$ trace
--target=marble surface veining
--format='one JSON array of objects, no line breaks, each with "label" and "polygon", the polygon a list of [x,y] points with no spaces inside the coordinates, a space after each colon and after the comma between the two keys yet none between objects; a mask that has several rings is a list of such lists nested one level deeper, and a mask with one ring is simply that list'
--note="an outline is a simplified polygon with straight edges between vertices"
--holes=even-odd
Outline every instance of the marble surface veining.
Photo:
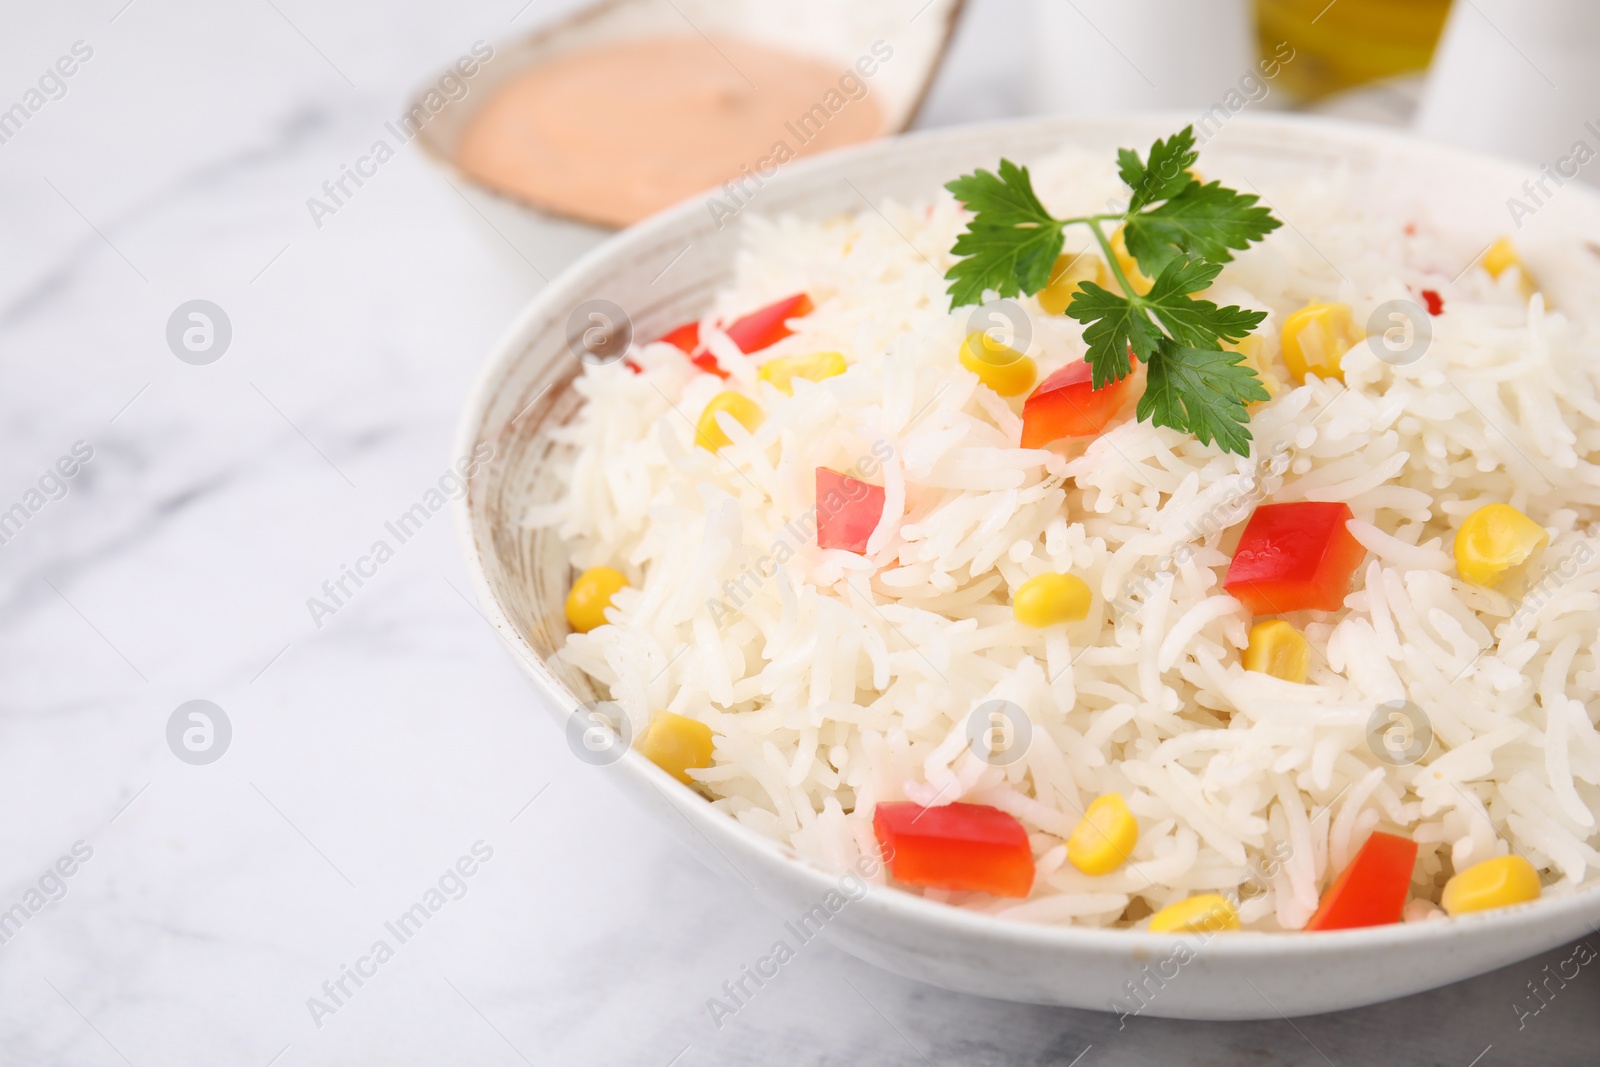
[{"label": "marble surface veining", "polygon": [[[541,282],[534,268],[496,246],[414,146],[405,146],[319,227],[305,203],[369,147],[410,90],[477,40],[497,40],[553,14],[557,0],[318,5],[301,0],[88,0],[84,4],[12,5],[0,43],[0,110],[47,82],[38,107],[0,147],[0,508],[27,511],[0,547],[0,1049],[1,1065],[668,1064],[1406,1064],[1593,1063],[1600,976],[1588,969],[1537,1003],[1527,992],[1570,948],[1431,994],[1343,1015],[1243,1024],[1194,1024],[1006,1004],[953,995],[878,971],[818,941],[734,1017],[714,1025],[705,1001],[771,942],[783,919],[679,850],[568,751],[471,601],[450,516],[432,516],[329,615],[314,621],[306,607],[445,473],[458,409],[490,343]],[[1026,0],[977,0],[922,120],[932,125],[1016,114],[1024,104],[1014,45]],[[221,359],[199,366],[176,359],[166,336],[174,309],[201,298],[224,309],[233,336]],[[233,733],[223,759],[192,766],[168,748],[169,719],[191,699],[221,707]],[[443,899],[425,923],[401,919],[433,893]]]}]

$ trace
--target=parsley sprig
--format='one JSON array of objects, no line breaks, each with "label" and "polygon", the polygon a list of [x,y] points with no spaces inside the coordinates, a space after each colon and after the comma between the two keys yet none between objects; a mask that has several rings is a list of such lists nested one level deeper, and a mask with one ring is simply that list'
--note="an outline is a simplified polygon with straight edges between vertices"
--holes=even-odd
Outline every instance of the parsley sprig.
[{"label": "parsley sprig", "polygon": [[[1260,324],[1266,313],[1216,305],[1193,295],[1209,287],[1236,250],[1244,250],[1280,225],[1258,198],[1196,179],[1188,170],[1197,159],[1192,126],[1153,143],[1146,159],[1130,148],[1118,151],[1119,175],[1132,191],[1126,211],[1057,219],[1039,202],[1026,169],[1002,158],[997,173],[977,169],[945,186],[975,214],[951,250],[960,258],[947,274],[952,307],[981,303],[987,291],[1004,298],[1036,293],[1048,285],[1068,224],[1089,226],[1121,293],[1082,281],[1065,313],[1082,323],[1096,389],[1132,373],[1131,350],[1147,368],[1146,388],[1137,406],[1138,419],[1192,433],[1204,444],[1215,440],[1224,451],[1245,455],[1250,451],[1248,403],[1270,398],[1242,354],[1221,348],[1223,343],[1240,341]],[[1121,224],[1128,252],[1155,283],[1140,295],[1123,271],[1102,225]]]}]

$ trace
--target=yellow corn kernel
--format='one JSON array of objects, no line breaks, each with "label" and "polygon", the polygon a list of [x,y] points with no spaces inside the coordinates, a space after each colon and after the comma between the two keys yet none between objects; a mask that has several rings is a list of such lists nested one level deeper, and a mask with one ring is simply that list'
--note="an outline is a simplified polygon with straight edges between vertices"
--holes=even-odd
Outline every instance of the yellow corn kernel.
[{"label": "yellow corn kernel", "polygon": [[[1227,341],[1220,342],[1224,349],[1244,354],[1243,365],[1255,371],[1269,396],[1275,398],[1284,389],[1284,384],[1276,375],[1265,352],[1265,342],[1260,334],[1249,334],[1237,342]],[[1252,411],[1262,405],[1265,401],[1253,401],[1247,407]]]},{"label": "yellow corn kernel", "polygon": [[1482,254],[1481,261],[1483,268],[1496,280],[1508,268],[1522,265],[1521,259],[1508,237],[1502,235]]},{"label": "yellow corn kernel", "polygon": [[1236,911],[1225,898],[1217,894],[1202,894],[1163,908],[1151,917],[1148,928],[1151,932],[1174,933],[1202,933],[1241,929],[1241,925]]},{"label": "yellow corn kernel", "polygon": [[1060,623],[1082,620],[1088,615],[1092,601],[1092,594],[1087,584],[1074,575],[1059,573],[1044,573],[1027,580],[1013,594],[1013,613],[1016,620],[1031,627],[1042,628]]},{"label": "yellow corn kernel", "polygon": [[604,612],[610,605],[614,595],[628,584],[625,576],[613,568],[601,566],[589,569],[583,572],[573,584],[565,603],[565,614],[573,630],[579,633],[585,633],[607,623]]},{"label": "yellow corn kernel", "polygon": [[713,736],[710,727],[698,721],[666,711],[657,711],[636,745],[639,752],[683,783],[693,785],[695,781],[686,773],[690,769],[706,768],[711,765],[713,749]]},{"label": "yellow corn kernel", "polygon": [[1119,227],[1114,233],[1109,241],[1119,266],[1135,292],[1142,295],[1148,293],[1155,281],[1140,270],[1137,260],[1129,252],[1127,248],[1123,228]]},{"label": "yellow corn kernel", "polygon": [[1498,280],[1505,271],[1512,268],[1518,268],[1518,286],[1524,297],[1530,297],[1537,288],[1535,280],[1508,237],[1502,236],[1495,241],[1481,257],[1482,266],[1494,278]]},{"label": "yellow corn kernel", "polygon": [[960,348],[960,361],[962,366],[977,375],[982,383],[1001,396],[1015,396],[1027,392],[1032,386],[1037,376],[1037,368],[1034,361],[1011,347],[997,342],[985,332],[980,331],[969,334]]},{"label": "yellow corn kernel", "polygon": [[718,423],[716,416],[719,412],[725,412],[752,433],[764,421],[764,413],[756,402],[736,392],[726,391],[716,395],[704,408],[697,422],[695,444],[714,452],[730,444],[731,440]]},{"label": "yellow corn kernel", "polygon": [[1103,875],[1113,871],[1128,859],[1138,839],[1138,824],[1120,794],[1110,793],[1099,797],[1091,803],[1067,841],[1067,859],[1079,870],[1088,875]]},{"label": "yellow corn kernel", "polygon": [[1354,322],[1351,307],[1342,303],[1318,303],[1314,302],[1288,316],[1282,330],[1281,345],[1285,364],[1296,381],[1303,382],[1308,374],[1343,382],[1341,361],[1344,354],[1365,337],[1364,331]]},{"label": "yellow corn kernel", "polygon": [[1245,670],[1265,673],[1277,678],[1297,683],[1306,683],[1310,664],[1310,644],[1303,634],[1289,622],[1278,619],[1259,622],[1252,627],[1242,661]]},{"label": "yellow corn kernel", "polygon": [[1108,287],[1110,279],[1104,260],[1086,252],[1075,255],[1060,255],[1053,265],[1049,283],[1036,295],[1041,306],[1048,314],[1062,315],[1083,281],[1091,281],[1102,287]]},{"label": "yellow corn kernel", "polygon": [[1525,562],[1548,542],[1548,535],[1542,527],[1511,505],[1496,503],[1479,508],[1466,518],[1458,530],[1454,550],[1458,571],[1462,579],[1477,585],[1492,587],[1512,568]]},{"label": "yellow corn kernel", "polygon": [[840,352],[820,352],[808,355],[774,358],[763,364],[758,371],[759,378],[772,384],[783,393],[793,395],[793,379],[798,378],[816,382],[845,373],[848,367],[845,357]]},{"label": "yellow corn kernel", "polygon": [[1506,855],[1478,863],[1454,875],[1446,884],[1440,901],[1446,912],[1452,916],[1504,907],[1537,899],[1541,896],[1541,886],[1537,872],[1530,862],[1519,855]]}]

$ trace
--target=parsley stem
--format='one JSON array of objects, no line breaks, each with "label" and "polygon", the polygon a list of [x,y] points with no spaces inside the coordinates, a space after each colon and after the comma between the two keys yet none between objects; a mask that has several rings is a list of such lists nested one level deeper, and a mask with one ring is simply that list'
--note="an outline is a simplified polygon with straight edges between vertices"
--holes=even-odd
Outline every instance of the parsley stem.
[{"label": "parsley stem", "polygon": [[1058,220],[1062,226],[1079,223],[1088,224],[1093,224],[1099,221],[1122,220],[1128,216],[1124,213],[1103,213],[1076,217],[1072,217]]},{"label": "parsley stem", "polygon": [[1128,300],[1136,306],[1142,306],[1144,302],[1140,294],[1135,290],[1125,274],[1117,257],[1108,240],[1104,235],[1096,219],[1101,218],[1123,218],[1119,215],[1097,216],[1082,220],[1069,220],[1073,221],[1084,221],[1092,231],[1104,255],[1108,266]]}]

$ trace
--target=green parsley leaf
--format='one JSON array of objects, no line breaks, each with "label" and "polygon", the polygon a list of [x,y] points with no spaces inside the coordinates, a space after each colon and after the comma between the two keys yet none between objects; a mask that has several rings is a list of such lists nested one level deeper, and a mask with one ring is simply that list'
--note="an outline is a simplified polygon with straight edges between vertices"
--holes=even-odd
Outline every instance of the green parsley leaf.
[{"label": "green parsley leaf", "polygon": [[1127,247],[1145,273],[1155,276],[1176,257],[1185,256],[1220,264],[1232,259],[1232,250],[1242,250],[1281,225],[1266,207],[1257,205],[1259,198],[1224,188],[1218,182],[1202,185],[1192,182],[1180,193],[1146,212],[1130,216],[1124,230]]},{"label": "green parsley leaf", "polygon": [[1036,292],[1048,284],[1051,269],[1062,248],[1064,223],[1052,217],[1035,195],[1027,170],[1003,158],[997,174],[982,170],[947,183],[946,188],[976,214],[951,251],[962,258],[947,274],[953,307],[981,303],[985,292],[993,289],[1001,298]]},{"label": "green parsley leaf", "polygon": [[1152,144],[1147,166],[1136,152],[1129,149],[1119,149],[1119,175],[1132,191],[1128,211],[1129,215],[1142,211],[1148,204],[1173,198],[1195,181],[1187,171],[1198,159],[1191,125],[1164,141],[1158,140]]},{"label": "green parsley leaf", "polygon": [[1144,361],[1163,337],[1143,307],[1124,297],[1110,292],[1092,282],[1082,282],[1065,314],[1085,324],[1084,339],[1088,346],[1086,358],[1093,370],[1093,388],[1099,388],[1126,377],[1131,371],[1129,347]]},{"label": "green parsley leaf", "polygon": [[1232,307],[1223,308],[1187,295],[1210,286],[1222,266],[1179,259],[1168,265],[1145,296],[1129,298],[1112,293],[1089,281],[1082,284],[1064,313],[1085,325],[1084,338],[1089,348],[1086,357],[1094,371],[1093,384],[1097,389],[1130,373],[1129,348],[1144,362],[1150,362],[1164,336],[1157,326],[1165,327],[1166,336],[1184,345],[1206,348],[1216,347],[1221,341],[1238,341],[1260,325],[1267,313]]},{"label": "green parsley leaf", "polygon": [[1224,450],[1246,456],[1249,452],[1248,403],[1271,398],[1253,371],[1242,365],[1243,354],[1214,348],[1187,347],[1164,337],[1148,365],[1146,387],[1137,407],[1137,418],[1193,434],[1205,445],[1215,440]]},{"label": "green parsley leaf", "polygon": [[1247,311],[1236,306],[1220,308],[1213,302],[1193,298],[1188,294],[1208,288],[1222,268],[1220,264],[1181,260],[1171,261],[1161,273],[1143,300],[1171,338],[1181,344],[1199,347],[1213,347],[1221,341],[1238,341],[1255,329],[1267,317],[1265,312]]}]

